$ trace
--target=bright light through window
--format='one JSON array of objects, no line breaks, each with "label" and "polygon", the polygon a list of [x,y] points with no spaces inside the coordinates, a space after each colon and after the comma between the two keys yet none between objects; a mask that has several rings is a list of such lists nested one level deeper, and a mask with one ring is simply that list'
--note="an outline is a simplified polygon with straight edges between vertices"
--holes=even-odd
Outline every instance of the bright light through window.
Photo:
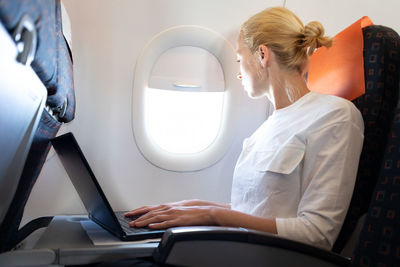
[{"label": "bright light through window", "polygon": [[176,91],[148,88],[146,89],[145,122],[147,131],[156,144],[161,148],[172,153],[196,153],[203,150],[213,143],[218,133],[221,123],[224,92],[194,92]]}]

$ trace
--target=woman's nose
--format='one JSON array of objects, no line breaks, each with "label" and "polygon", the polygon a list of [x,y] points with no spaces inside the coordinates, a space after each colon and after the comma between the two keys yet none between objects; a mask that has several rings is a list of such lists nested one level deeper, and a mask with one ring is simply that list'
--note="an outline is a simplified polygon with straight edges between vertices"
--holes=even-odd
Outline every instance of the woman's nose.
[{"label": "woman's nose", "polygon": [[240,81],[242,78],[242,76],[240,72],[237,74],[237,77]]}]

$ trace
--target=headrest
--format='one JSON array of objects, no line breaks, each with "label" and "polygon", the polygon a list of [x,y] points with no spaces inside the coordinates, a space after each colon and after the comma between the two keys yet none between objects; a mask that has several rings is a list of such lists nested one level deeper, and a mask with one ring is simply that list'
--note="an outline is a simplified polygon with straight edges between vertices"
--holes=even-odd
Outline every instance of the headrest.
[{"label": "headrest", "polygon": [[362,28],[373,24],[369,17],[364,16],[360,19],[336,35],[333,39],[333,44],[331,48],[321,47],[310,57],[310,62],[308,76],[308,85],[310,90],[326,94],[330,94],[340,96],[349,100],[352,100],[365,93],[364,69],[363,52],[363,35]]}]

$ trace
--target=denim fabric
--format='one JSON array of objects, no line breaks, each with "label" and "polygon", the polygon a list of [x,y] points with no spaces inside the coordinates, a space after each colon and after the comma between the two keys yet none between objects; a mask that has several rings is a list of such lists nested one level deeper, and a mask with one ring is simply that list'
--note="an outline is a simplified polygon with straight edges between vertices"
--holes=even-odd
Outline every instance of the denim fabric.
[{"label": "denim fabric", "polygon": [[38,76],[46,87],[48,92],[47,104],[53,108],[61,108],[67,97],[67,112],[59,121],[68,122],[74,118],[75,104],[72,63],[68,48],[62,33],[61,10],[59,0],[0,0],[0,21],[11,34],[23,14],[28,14],[35,23],[38,36],[36,55],[31,65]]}]

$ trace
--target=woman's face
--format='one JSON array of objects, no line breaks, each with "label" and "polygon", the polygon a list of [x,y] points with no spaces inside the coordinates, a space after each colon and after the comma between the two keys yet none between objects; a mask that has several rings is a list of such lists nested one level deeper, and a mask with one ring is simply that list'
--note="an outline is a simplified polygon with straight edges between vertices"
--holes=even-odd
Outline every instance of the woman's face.
[{"label": "woman's face", "polygon": [[251,98],[258,98],[266,95],[268,86],[268,81],[266,77],[265,70],[263,70],[261,66],[261,62],[257,59],[256,55],[253,55],[250,50],[247,46],[243,41],[241,34],[240,34],[238,39],[237,46],[237,58],[240,65],[240,71],[237,76],[242,82],[242,84],[245,90]]}]

